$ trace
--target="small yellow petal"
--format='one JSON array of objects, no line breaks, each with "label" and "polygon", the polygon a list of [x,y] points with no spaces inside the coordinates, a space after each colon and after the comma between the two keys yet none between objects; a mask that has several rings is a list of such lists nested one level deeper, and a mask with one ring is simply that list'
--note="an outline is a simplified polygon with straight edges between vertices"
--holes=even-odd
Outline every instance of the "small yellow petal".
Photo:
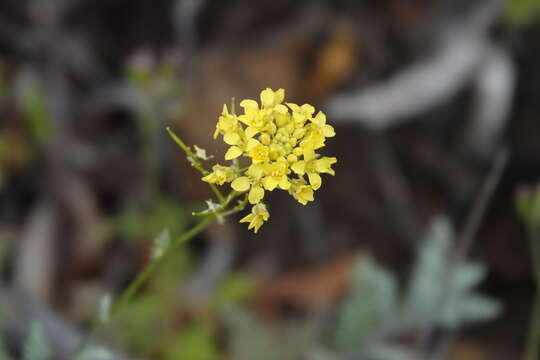
[{"label": "small yellow petal", "polygon": [[327,173],[333,175],[335,174],[334,170],[330,166],[337,162],[337,159],[334,157],[324,157],[315,161],[315,170],[320,173]]},{"label": "small yellow petal", "polygon": [[303,104],[301,107],[301,111],[305,114],[307,115],[311,115],[315,112],[315,108],[311,105],[307,104]]},{"label": "small yellow petal", "polygon": [[288,110],[286,106],[282,104],[277,104],[274,109],[277,113],[281,114],[285,114],[289,111]]},{"label": "small yellow petal", "polygon": [[240,104],[240,106],[246,109],[247,108],[257,108],[258,110],[258,105],[256,101],[249,99],[244,99]]},{"label": "small yellow petal", "polygon": [[272,191],[278,186],[279,182],[279,181],[272,177],[267,177],[263,179],[263,185],[266,190]]},{"label": "small yellow petal", "polygon": [[322,127],[322,132],[325,137],[333,137],[335,136],[335,132],[334,128],[330,125],[327,125],[327,124]]},{"label": "small yellow petal", "polygon": [[202,178],[201,180],[205,182],[211,183],[215,183],[217,179],[215,173],[210,173]]},{"label": "small yellow petal", "polygon": [[274,101],[274,93],[270,88],[266,88],[268,89],[263,90],[260,95],[261,103],[264,107],[270,107],[273,105]]},{"label": "small yellow petal", "polygon": [[276,91],[275,91],[274,95],[275,99],[274,98],[275,104],[280,104],[284,101],[285,90],[281,88]]},{"label": "small yellow petal", "polygon": [[301,111],[299,106],[297,104],[291,103],[287,103],[287,107],[288,105],[290,109],[295,112],[299,112]]},{"label": "small yellow petal", "polygon": [[261,143],[257,140],[253,138],[250,138],[247,143],[246,150],[249,151],[253,149],[255,147]]},{"label": "small yellow petal", "polygon": [[251,138],[256,135],[259,131],[258,129],[254,127],[248,126],[245,131],[245,132],[247,138]]},{"label": "small yellow petal", "polygon": [[243,192],[248,190],[250,186],[251,185],[248,177],[243,176],[236,179],[231,183],[231,187],[235,190],[239,192]]},{"label": "small yellow petal", "polygon": [[241,139],[239,134],[237,133],[232,132],[228,132],[226,133],[225,133],[223,138],[224,142],[228,144],[229,145],[235,145],[239,144],[240,140]]},{"label": "small yellow petal", "polygon": [[232,160],[238,157],[242,154],[242,150],[238,147],[237,146],[233,146],[229,148],[225,155],[225,160]]},{"label": "small yellow petal", "polygon": [[250,213],[239,221],[241,223],[247,222],[251,222],[252,220],[255,216],[254,214]]},{"label": "small yellow petal", "polygon": [[305,172],[305,161],[299,161],[295,163],[294,162],[291,166],[291,168],[296,174],[300,175],[303,175]]},{"label": "small yellow petal", "polygon": [[258,186],[253,186],[250,191],[248,197],[249,202],[252,204],[256,204],[260,202],[263,199],[264,195],[264,190],[262,187]]},{"label": "small yellow petal", "polygon": [[308,173],[308,178],[313,190],[315,190],[319,189],[322,183],[322,180],[319,174],[315,173]]}]

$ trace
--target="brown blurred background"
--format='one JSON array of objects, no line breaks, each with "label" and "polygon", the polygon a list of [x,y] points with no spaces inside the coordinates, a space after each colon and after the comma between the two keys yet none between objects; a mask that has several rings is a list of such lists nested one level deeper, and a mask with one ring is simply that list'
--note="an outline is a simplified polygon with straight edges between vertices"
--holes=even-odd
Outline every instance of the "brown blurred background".
[{"label": "brown blurred background", "polygon": [[[0,5],[0,309],[0,329],[7,356],[21,359],[33,324],[41,324],[53,360],[67,358],[87,329],[104,293],[118,294],[147,262],[153,238],[167,227],[174,238],[195,222],[190,213],[212,195],[164,130],[170,125],[187,144],[196,144],[220,160],[225,148],[211,137],[223,104],[235,99],[254,98],[266,87],[285,89],[288,101],[312,104],[326,113],[338,136],[329,140],[324,154],[337,157],[336,176],[326,178],[313,203],[304,208],[285,194],[270,195],[271,220],[254,236],[234,219],[212,227],[192,241],[148,283],[133,303],[97,336],[116,358],[171,359],[407,359],[403,357],[365,355],[352,351],[326,353],[343,302],[350,290],[351,269],[368,256],[395,275],[403,291],[414,265],[416,249],[435,218],[446,215],[458,234],[465,228],[489,178],[497,185],[463,258],[484,264],[487,274],[477,289],[502,303],[500,315],[487,321],[447,328],[435,322],[423,327],[404,325],[391,340],[428,358],[475,359],[518,359],[523,352],[534,291],[525,230],[515,214],[513,200],[517,185],[537,183],[540,176],[540,70],[540,3],[536,0],[318,0],[314,1],[122,0],[1,0]],[[492,173],[502,149],[510,154],[501,176]],[[290,350],[282,338],[285,326],[300,349]],[[374,319],[369,339],[378,339],[377,323]],[[262,333],[261,344],[244,336]],[[234,323],[249,320],[253,328]]]}]

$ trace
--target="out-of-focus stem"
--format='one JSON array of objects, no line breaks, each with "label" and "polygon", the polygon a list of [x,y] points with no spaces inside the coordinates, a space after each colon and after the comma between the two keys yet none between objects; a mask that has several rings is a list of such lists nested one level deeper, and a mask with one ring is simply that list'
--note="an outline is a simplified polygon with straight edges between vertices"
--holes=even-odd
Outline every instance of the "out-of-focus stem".
[{"label": "out-of-focus stem", "polygon": [[[163,261],[169,257],[181,246],[208,227],[216,218],[215,216],[208,216],[203,219],[188,231],[183,234],[174,241],[165,251],[161,257],[151,260],[135,278],[130,284],[122,293],[117,301],[112,306],[110,314],[110,319],[121,310],[123,306],[129,302],[141,287]],[[91,330],[81,342],[73,353],[73,358],[80,354],[100,328],[103,323],[99,321],[96,321]]]}]

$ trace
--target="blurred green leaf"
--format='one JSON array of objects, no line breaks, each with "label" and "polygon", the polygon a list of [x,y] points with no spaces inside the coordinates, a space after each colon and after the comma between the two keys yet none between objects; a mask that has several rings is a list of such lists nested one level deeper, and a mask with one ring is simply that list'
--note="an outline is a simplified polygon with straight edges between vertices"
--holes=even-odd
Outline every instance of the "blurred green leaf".
[{"label": "blurred green leaf", "polygon": [[513,25],[520,26],[524,26],[528,25],[536,20],[540,14],[540,0],[507,0],[505,3],[505,16],[508,22]]},{"label": "blurred green leaf", "polygon": [[405,296],[404,304],[407,311],[407,316],[412,318],[413,321],[424,323],[432,323],[439,312],[444,290],[441,285],[444,280],[447,269],[447,256],[449,253],[451,241],[454,235],[452,227],[448,219],[442,217],[434,220],[432,225],[423,240],[419,248],[409,283],[408,290]]},{"label": "blurred green leaf", "polygon": [[182,330],[182,331],[176,338],[172,344],[170,344],[166,359],[175,360],[181,359],[198,360],[210,360],[217,359],[219,353],[216,344],[215,336],[212,330],[200,323],[196,323]]},{"label": "blurred green leaf", "polygon": [[[419,250],[405,299],[404,308],[406,321],[419,324],[434,324],[449,327],[454,327],[463,323],[489,320],[499,314],[500,306],[496,301],[475,293],[476,289],[484,279],[486,275],[485,267],[480,264],[467,261],[455,264],[449,269],[448,257],[450,253],[450,247],[454,237],[452,226],[446,218],[438,218],[433,223]],[[478,314],[471,313],[471,308],[477,310]]]},{"label": "blurred green leaf", "polygon": [[42,329],[38,322],[32,323],[30,333],[24,345],[24,349],[23,360],[46,360],[50,359],[51,355],[51,351]]},{"label": "blurred green leaf", "polygon": [[230,333],[229,350],[232,359],[237,360],[249,360],[253,359],[262,360],[295,360],[303,357],[307,349],[314,346],[317,333],[317,328],[312,322],[308,321],[294,322],[275,324],[270,325],[262,322],[250,312],[234,306],[231,306],[222,311],[223,319]]},{"label": "blurred green leaf", "polygon": [[2,338],[0,336],[0,360],[10,360],[11,358],[6,347],[4,342]]},{"label": "blurred green leaf", "polygon": [[396,312],[398,296],[397,291],[397,282],[394,276],[389,272],[378,265],[368,257],[363,257],[353,269],[351,277],[349,293],[345,301],[339,310],[337,327],[335,332],[334,343],[337,350],[341,352],[350,351],[361,346],[362,341],[369,331],[386,317],[391,316]]},{"label": "blurred green leaf", "polygon": [[535,187],[523,187],[518,190],[515,197],[515,205],[517,214],[529,229],[540,227],[540,185],[536,185]]},{"label": "blurred green leaf", "polygon": [[239,304],[249,300],[254,293],[255,287],[254,280],[248,275],[241,273],[232,273],[227,276],[217,290],[214,301],[217,307],[220,308],[231,305]]},{"label": "blurred green leaf", "polygon": [[18,87],[19,87],[17,99],[19,107],[23,115],[26,127],[29,132],[32,139],[39,143],[43,143],[51,136],[52,132],[51,124],[48,118],[46,97],[39,76],[35,71],[28,69],[23,69],[18,78]]}]

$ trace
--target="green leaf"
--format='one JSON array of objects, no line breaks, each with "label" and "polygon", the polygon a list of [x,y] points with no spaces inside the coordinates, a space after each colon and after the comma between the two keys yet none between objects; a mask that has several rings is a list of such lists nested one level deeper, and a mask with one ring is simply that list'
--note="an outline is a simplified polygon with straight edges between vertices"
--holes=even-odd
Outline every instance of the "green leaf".
[{"label": "green leaf", "polygon": [[465,294],[474,290],[484,279],[486,275],[486,271],[485,266],[478,263],[467,262],[456,266],[452,272],[450,281],[451,293],[458,294]]},{"label": "green leaf", "polygon": [[31,326],[30,334],[24,345],[24,349],[23,360],[45,360],[50,359],[51,355],[51,351],[46,339],[44,335],[41,327],[38,323],[34,322]]},{"label": "green leaf", "polygon": [[240,273],[231,273],[223,281],[218,288],[214,297],[214,301],[217,307],[223,307],[242,303],[248,300],[253,295],[255,286],[253,279],[246,274]]},{"label": "green leaf", "polygon": [[0,339],[0,360],[10,360],[11,358],[6,347],[1,337]]},{"label": "green leaf", "polygon": [[447,257],[453,237],[453,230],[449,220],[443,216],[434,220],[419,249],[418,252],[405,298],[404,305],[407,318],[411,321],[419,322],[424,324],[433,322],[440,310],[441,302],[444,296],[444,290],[441,286],[445,278],[445,273],[447,270]]},{"label": "green leaf", "polygon": [[448,301],[441,309],[439,323],[447,327],[455,327],[464,323],[469,323],[482,322],[494,319],[501,313],[502,307],[498,301],[482,295],[476,294],[472,294],[453,299],[453,301]]},{"label": "green leaf", "polygon": [[378,265],[368,257],[359,260],[357,265],[353,268],[352,273],[349,293],[339,311],[337,327],[334,336],[334,347],[341,352],[345,352],[358,348],[371,328],[377,325],[386,318],[394,316],[397,306],[397,282],[394,275]]},{"label": "green leaf", "polygon": [[505,16],[508,22],[513,25],[520,26],[524,26],[528,25],[537,19],[540,14],[540,0],[506,0]]},{"label": "green leaf", "polygon": [[178,359],[201,360],[212,360],[218,358],[218,350],[216,347],[216,342],[212,330],[208,327],[200,323],[196,323],[184,329],[170,346],[166,359],[174,360]]}]

